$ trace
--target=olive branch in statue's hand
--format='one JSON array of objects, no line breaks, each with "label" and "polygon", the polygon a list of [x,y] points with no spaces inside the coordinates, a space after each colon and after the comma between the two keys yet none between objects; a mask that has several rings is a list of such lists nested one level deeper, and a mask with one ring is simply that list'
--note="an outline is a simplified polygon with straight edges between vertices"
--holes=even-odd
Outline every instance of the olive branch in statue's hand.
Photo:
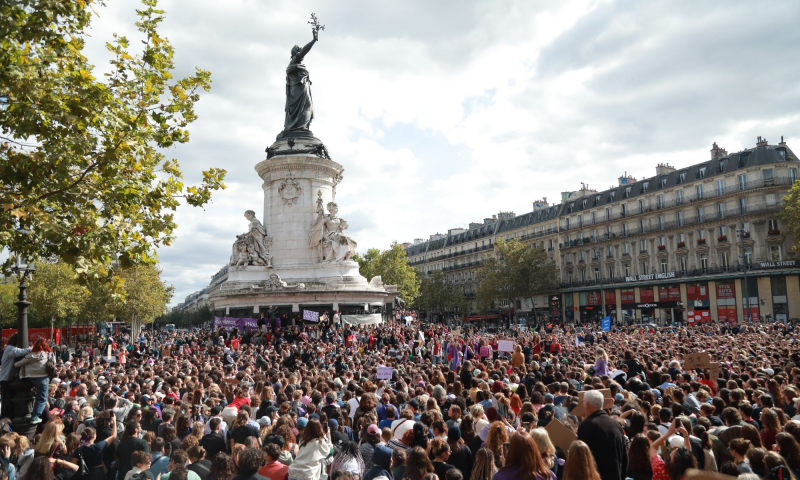
[{"label": "olive branch in statue's hand", "polygon": [[312,25],[312,29],[313,35],[315,40],[318,40],[318,34],[320,30],[325,30],[325,26],[320,24],[317,18],[315,13],[311,13],[311,20],[306,23]]}]

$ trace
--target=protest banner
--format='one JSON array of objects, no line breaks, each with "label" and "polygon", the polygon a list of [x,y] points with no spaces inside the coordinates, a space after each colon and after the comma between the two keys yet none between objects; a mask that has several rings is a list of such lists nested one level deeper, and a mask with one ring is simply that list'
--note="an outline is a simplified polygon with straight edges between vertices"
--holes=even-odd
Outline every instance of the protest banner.
[{"label": "protest banner", "polygon": [[684,367],[686,370],[699,369],[703,369],[710,368],[711,358],[710,354],[706,352],[700,352],[698,353],[693,353],[684,355]]},{"label": "protest banner", "polygon": [[393,375],[393,367],[379,367],[381,366],[377,367],[377,379],[391,380]]},{"label": "protest banner", "polygon": [[545,428],[553,445],[561,449],[566,454],[573,442],[577,440],[576,434],[557,419],[552,419]]},{"label": "protest banner", "polygon": [[716,362],[711,362],[709,368],[709,373],[710,379],[712,382],[716,382],[720,375],[720,363]]},{"label": "protest banner", "polygon": [[609,331],[610,329],[610,325],[611,321],[610,316],[602,319],[601,327],[602,331]]},{"label": "protest banner", "polygon": [[514,341],[512,340],[499,340],[498,343],[498,352],[512,352],[514,348]]},{"label": "protest banner", "polygon": [[303,310],[303,315],[302,317],[304,321],[318,322],[319,320],[319,313],[314,311],[308,310]]},{"label": "protest banner", "polygon": [[[572,410],[571,414],[576,416],[581,417],[585,416],[584,404],[583,399],[586,391],[578,391],[578,405]],[[611,389],[602,389],[597,391],[599,391],[603,394],[604,398],[604,402],[603,409],[607,409],[613,407],[614,399],[611,395]]]}]

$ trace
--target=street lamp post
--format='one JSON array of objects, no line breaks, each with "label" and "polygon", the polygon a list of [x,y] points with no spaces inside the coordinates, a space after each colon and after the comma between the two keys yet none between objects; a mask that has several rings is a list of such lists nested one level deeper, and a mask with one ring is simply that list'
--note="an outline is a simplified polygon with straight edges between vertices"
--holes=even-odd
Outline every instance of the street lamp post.
[{"label": "street lamp post", "polygon": [[751,315],[749,302],[748,279],[747,275],[748,265],[748,260],[745,254],[745,247],[744,240],[746,237],[747,231],[743,228],[737,229],[737,235],[740,239],[741,249],[740,258],[742,259],[743,269],[743,289],[745,308],[745,319],[751,319]]},{"label": "street lamp post", "polygon": [[[19,290],[18,301],[14,303],[18,307],[17,328],[17,348],[28,348],[28,332],[27,309],[31,304],[27,299],[27,292],[28,282],[35,271],[35,265],[24,260],[18,253],[12,271],[17,276],[19,283]],[[37,426],[30,423],[33,406],[33,398],[31,394],[32,384],[28,379],[22,379],[18,376],[11,384],[11,388],[16,392],[12,400],[15,414],[12,418],[12,427],[14,431],[32,438]],[[3,417],[11,417],[4,412]]]},{"label": "street lamp post", "polygon": [[596,258],[598,262],[598,273],[600,285],[601,303],[602,312],[601,313],[601,323],[606,314],[605,305],[605,300],[603,282],[603,276],[602,267],[600,263],[600,253],[601,253],[599,249],[594,249],[595,258]]}]

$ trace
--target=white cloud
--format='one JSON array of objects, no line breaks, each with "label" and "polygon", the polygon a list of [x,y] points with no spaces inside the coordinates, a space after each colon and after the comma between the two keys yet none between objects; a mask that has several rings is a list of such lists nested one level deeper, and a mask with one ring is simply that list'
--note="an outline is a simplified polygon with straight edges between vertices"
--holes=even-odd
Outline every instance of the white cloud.
[{"label": "white cloud", "polygon": [[[702,4],[694,2],[645,2],[580,1],[543,4],[536,2],[364,2],[171,1],[163,3],[168,15],[161,30],[175,45],[178,74],[189,74],[196,65],[212,71],[213,90],[201,100],[191,142],[169,153],[179,159],[189,181],[197,181],[201,169],[219,165],[229,170],[229,187],[203,210],[184,208],[177,214],[179,240],[160,253],[166,278],[177,286],[175,303],[202,286],[226,262],[234,235],[244,229],[243,209],[261,210],[261,182],[253,169],[282,127],[284,71],[292,45],[311,40],[306,15],[314,10],[327,28],[305,61],[311,74],[316,112],[312,129],[346,170],[336,198],[360,248],[386,248],[392,240],[408,240],[472,222],[501,210],[530,211],[532,201],[546,195],[551,201],[586,182],[598,189],[609,188],[624,171],[639,177],[654,175],[655,163],[668,162],[679,167],[705,160],[713,140],[732,151],[753,145],[758,134],[775,141],[783,133],[791,146],[800,125],[800,89],[797,85],[799,34],[793,23],[800,13],[800,5],[794,2]],[[87,53],[102,70],[107,57],[101,45],[114,31],[132,36],[135,2],[113,2],[100,12]]]}]

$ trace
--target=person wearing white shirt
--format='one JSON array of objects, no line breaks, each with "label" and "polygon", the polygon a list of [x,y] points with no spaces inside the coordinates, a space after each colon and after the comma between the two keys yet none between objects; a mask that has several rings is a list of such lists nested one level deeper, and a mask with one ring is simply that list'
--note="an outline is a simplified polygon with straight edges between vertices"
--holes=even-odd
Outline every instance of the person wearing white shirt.
[{"label": "person wearing white shirt", "polygon": [[216,406],[211,409],[211,416],[205,424],[204,430],[204,434],[206,435],[211,433],[210,423],[212,418],[219,418],[221,421],[220,427],[219,434],[222,438],[227,439],[228,429],[227,423],[223,420],[220,407]]}]

